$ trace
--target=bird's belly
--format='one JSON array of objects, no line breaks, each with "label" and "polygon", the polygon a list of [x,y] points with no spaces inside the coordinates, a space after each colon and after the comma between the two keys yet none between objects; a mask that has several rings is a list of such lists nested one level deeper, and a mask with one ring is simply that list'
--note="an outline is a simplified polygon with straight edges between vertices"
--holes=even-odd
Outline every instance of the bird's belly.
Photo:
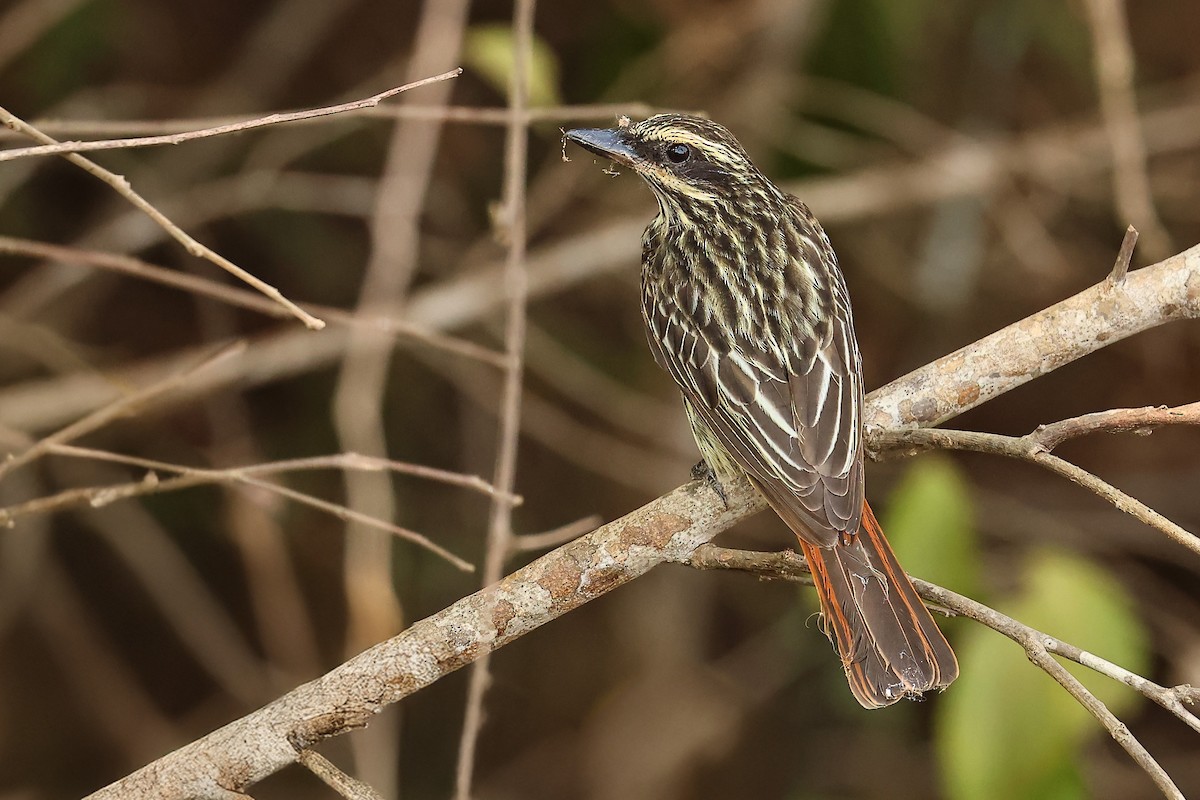
[{"label": "bird's belly", "polygon": [[712,432],[708,425],[696,414],[690,402],[685,398],[684,404],[697,446],[703,459],[718,479],[722,481],[739,478],[745,474],[745,470],[736,462]]}]

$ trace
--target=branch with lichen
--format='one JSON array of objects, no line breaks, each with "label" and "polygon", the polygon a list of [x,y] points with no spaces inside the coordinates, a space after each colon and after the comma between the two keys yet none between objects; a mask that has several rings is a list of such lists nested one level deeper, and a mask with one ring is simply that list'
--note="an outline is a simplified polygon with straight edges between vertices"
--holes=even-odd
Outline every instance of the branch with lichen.
[{"label": "branch with lichen", "polygon": [[[690,563],[699,547],[741,520],[765,508],[764,500],[745,483],[727,484],[728,507],[701,483],[692,482],[539,558],[527,566],[440,611],[259,710],[210,733],[90,796],[96,800],[130,796],[152,798],[229,797],[299,759],[316,742],[362,727],[379,711],[467,664],[665,562]],[[867,397],[866,417],[875,428],[868,439],[877,450],[897,430],[937,424],[987,400],[1120,339],[1167,322],[1200,316],[1200,246],[1129,274],[1121,280],[1103,282],[890,383]],[[1094,418],[1042,429],[1046,450],[1066,435],[1103,427],[1123,428]],[[970,616],[947,590],[917,581],[926,598]],[[1173,416],[1143,410],[1124,419],[1137,428],[1176,421]],[[1136,755],[1167,797],[1181,797],[1161,768],[1156,772]],[[1070,658],[1099,660],[1062,642],[1051,647],[1043,641],[1043,649]],[[1115,736],[1126,728],[1092,709]],[[1141,746],[1131,736],[1122,742],[1132,752]],[[1136,686],[1139,676],[1123,676],[1119,679]]]}]

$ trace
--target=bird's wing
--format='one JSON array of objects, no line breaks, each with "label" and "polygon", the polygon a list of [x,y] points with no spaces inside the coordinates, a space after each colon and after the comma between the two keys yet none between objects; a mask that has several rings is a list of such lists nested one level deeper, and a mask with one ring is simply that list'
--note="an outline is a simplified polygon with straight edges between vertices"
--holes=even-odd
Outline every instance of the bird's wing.
[{"label": "bird's wing", "polygon": [[[703,299],[668,297],[649,287],[643,292],[643,310],[654,358],[677,382],[694,414],[745,470],[779,515],[803,538],[820,547],[834,544],[843,532],[857,533],[863,501],[861,434],[862,383],[860,362],[847,301],[821,338],[779,343],[755,341],[758,337],[731,334],[703,310]],[[830,293],[844,302],[845,286],[837,285]],[[767,319],[758,330],[769,329]]]}]

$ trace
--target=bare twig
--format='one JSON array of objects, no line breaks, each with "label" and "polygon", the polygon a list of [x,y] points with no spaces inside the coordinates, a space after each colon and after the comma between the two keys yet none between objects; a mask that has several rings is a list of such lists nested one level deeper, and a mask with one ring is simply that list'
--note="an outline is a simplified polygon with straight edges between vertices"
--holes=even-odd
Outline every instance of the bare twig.
[{"label": "bare twig", "polygon": [[[148,138],[157,138],[195,130],[228,126],[255,121],[243,116],[220,116],[200,118],[149,120],[139,119],[116,120],[38,119],[31,123],[50,135],[143,135]],[[512,110],[502,107],[494,108],[467,106],[411,105],[379,107],[344,112],[342,116],[448,122],[470,125],[493,126],[506,126],[512,118]],[[642,117],[670,109],[639,102],[625,102],[532,107],[525,110],[522,118],[529,124],[583,120],[613,120],[621,116]],[[318,118],[291,120],[301,123],[319,122]],[[680,113],[701,114],[696,109]]]},{"label": "bare twig", "polygon": [[1131,432],[1140,435],[1149,434],[1154,428],[1171,425],[1200,425],[1200,401],[1171,408],[1161,406],[1136,408],[1114,409],[1092,413],[1040,426],[1026,437],[1050,451],[1063,442],[1092,432],[1103,431],[1112,433]]},{"label": "bare twig", "polygon": [[[516,0],[513,15],[513,64],[508,105],[511,115],[507,126],[502,210],[500,220],[502,238],[509,244],[504,271],[504,285],[507,298],[505,324],[505,349],[510,361],[503,384],[497,452],[493,483],[500,490],[511,491],[515,483],[518,444],[521,427],[522,390],[528,285],[526,258],[526,199],[528,124],[524,117],[529,91],[528,78],[532,49],[535,0]],[[477,744],[483,722],[483,701],[490,679],[490,653],[484,652],[473,666],[468,683],[467,700],[456,768],[455,800],[470,800]],[[492,503],[490,511],[483,577],[485,587],[499,580],[512,547],[512,515],[510,506]]]},{"label": "bare twig", "polygon": [[1092,37],[1094,62],[1102,112],[1113,159],[1113,196],[1119,214],[1145,233],[1152,258],[1161,258],[1172,252],[1171,240],[1156,211],[1146,169],[1146,145],[1140,127],[1134,83],[1135,60],[1126,19],[1125,0],[1086,0],[1084,5]]},{"label": "bare twig", "polygon": [[707,543],[696,548],[682,563],[697,569],[747,572],[763,579],[786,580],[812,585],[813,581],[810,569],[804,556],[793,550],[771,551],[756,551],[735,549]]},{"label": "bare twig", "polygon": [[1109,734],[1130,756],[1137,765],[1149,776],[1165,797],[1175,800],[1187,800],[1168,774],[1120,719],[1115,716],[1108,707],[1057,661],[1050,654],[1043,643],[1035,640],[1025,641],[1014,639],[1024,646],[1029,660],[1048,674],[1057,682],[1084,708],[1095,717]]},{"label": "bare twig", "polygon": [[[986,142],[963,139],[933,148],[922,160],[901,159],[893,163],[868,167],[847,173],[786,184],[789,191],[802,197],[828,222],[859,219],[957,197],[984,195],[1009,184],[1017,176],[1057,186],[1112,169],[1113,154],[1104,125],[1077,122],[1052,125],[1019,137]],[[1166,155],[1194,148],[1200,140],[1200,107],[1188,100],[1148,110],[1141,117],[1147,151],[1153,155]],[[407,106],[372,109],[358,113],[484,124],[507,124],[508,114],[504,109],[448,108],[444,115],[432,106],[417,106],[410,112]],[[239,120],[216,119],[155,122],[75,123],[57,120],[40,120],[37,126],[65,133],[178,130],[206,123],[225,124]],[[545,119],[557,121],[628,114],[638,116],[664,109],[623,106],[565,106]],[[641,218],[628,223],[639,233],[646,223]]]},{"label": "bare twig", "polygon": [[[203,258],[215,264],[256,289],[286,309],[311,329],[318,330],[324,328],[324,323],[301,309],[288,299],[276,288],[245,270],[196,240],[184,231],[133,189],[126,179],[75,153],[66,153],[64,158],[110,186],[119,194],[149,217],[172,237],[182,244],[191,255]],[[59,144],[54,140],[0,106],[0,123],[29,137],[47,144]]]},{"label": "bare twig", "polygon": [[527,552],[537,550],[541,550],[557,547],[577,537],[596,529],[603,523],[603,519],[597,515],[591,515],[551,530],[537,533],[514,536],[511,541],[511,549],[513,553]]},{"label": "bare twig", "polygon": [[1129,269],[1132,257],[1138,238],[1138,231],[1133,225],[1129,225],[1126,230],[1113,267],[1108,279],[1111,285],[1118,286],[1123,284]]},{"label": "bare twig", "polygon": [[498,490],[481,477],[422,465],[353,453],[303,457],[221,469],[192,468],[149,459],[121,455],[93,449],[55,444],[50,450],[56,454],[105,460],[144,468],[235,480],[248,476],[266,475],[305,470],[334,469],[376,472],[390,472],[407,475],[476,491],[504,503],[516,506],[523,502],[521,496]]},{"label": "bare twig", "polygon": [[[290,316],[286,310],[261,294],[195,275],[172,270],[125,255],[62,246],[0,235],[0,253],[25,255],[69,263],[76,262],[134,277],[207,297],[232,306],[249,309],[274,317]],[[436,349],[500,367],[507,365],[507,356],[467,340],[428,329],[403,319],[397,314],[358,315],[336,307],[305,302],[305,308],[334,324],[399,337]]]},{"label": "bare twig", "polygon": [[191,368],[142,389],[97,410],[77,421],[44,438],[17,455],[10,454],[6,460],[0,464],[0,479],[12,470],[39,458],[56,445],[65,443],[95,430],[122,416],[130,414],[145,407],[161,396],[179,388],[225,360],[245,351],[245,342],[239,342],[223,348],[217,353]]},{"label": "bare twig", "polygon": [[276,113],[254,119],[228,123],[207,128],[162,135],[120,139],[89,141],[72,141],[29,147],[0,150],[0,162],[26,157],[57,155],[72,153],[178,144],[193,140],[235,133],[262,127],[318,118],[377,106],[383,100],[412,89],[457,77],[463,72],[460,67],[441,74],[395,87],[366,98],[341,104],[287,113]]},{"label": "bare twig", "polygon": [[[79,506],[98,508],[124,499],[217,483],[234,483],[255,487],[331,514],[339,518],[389,532],[439,555],[463,571],[474,572],[474,566],[421,534],[343,506],[261,479],[256,476],[299,470],[326,468],[375,471],[392,470],[412,473],[411,469],[429,469],[351,454],[287,460],[218,470],[195,468],[90,449],[51,444],[47,452],[125,464],[151,470],[142,481],[107,486],[74,488],[0,509],[0,524],[9,525],[24,517],[55,512]],[[476,489],[510,504],[518,503],[520,498],[510,494],[497,492],[479,478],[434,470],[442,475],[436,479]],[[155,471],[175,473],[179,477],[160,479]]]},{"label": "bare twig", "polygon": [[1189,686],[1164,687],[1096,655],[1063,641],[1048,637],[1042,642],[1049,652],[1060,655],[1132,688],[1177,717],[1193,730],[1200,734],[1200,719],[1188,706],[1197,702],[1196,690]]},{"label": "bare twig", "polygon": [[[1070,659],[1073,648],[1063,648],[1058,640],[962,595],[915,578],[914,585],[922,597],[980,622],[1006,636],[1024,648],[1029,659],[1053,678],[1096,718],[1110,735],[1151,778],[1165,796],[1174,800],[1184,800],[1184,796],[1165,771],[1121,721],[1096,697],[1050,655],[1053,651]],[[1077,662],[1091,668],[1086,659]],[[1134,684],[1129,684],[1133,689],[1142,690]],[[1158,702],[1157,698],[1149,694],[1150,699]]]},{"label": "bare twig", "polygon": [[383,796],[368,785],[349,776],[324,757],[310,749],[301,749],[297,755],[297,762],[307,768],[338,793],[349,800],[384,800]]},{"label": "bare twig", "polygon": [[[1021,646],[1031,661],[1057,681],[1082,706],[1098,720],[1113,738],[1154,781],[1166,797],[1183,800],[1183,796],[1165,771],[1121,721],[1092,693],[1050,655],[1057,654],[1127,685],[1162,706],[1195,730],[1200,731],[1200,721],[1180,701],[1188,687],[1168,689],[1035,629],[978,602],[932,583],[912,578],[921,598],[931,605],[974,620],[1002,634]],[[763,552],[730,549],[707,544],[698,548],[681,563],[700,569],[726,569],[747,571],[759,576],[810,583],[811,579],[806,561],[793,551]]]},{"label": "bare twig", "polygon": [[373,647],[320,678],[295,689],[261,709],[187,745],[90,796],[89,800],[137,797],[147,800],[176,800],[239,791],[297,760],[297,752],[325,738],[355,730],[374,720],[381,708],[405,697],[528,632],[637,577],[663,561],[678,561],[717,533],[765,507],[765,502],[743,481],[725,484],[730,506],[725,509],[703,482],[693,482],[536,560],[501,580],[412,625],[401,634]]},{"label": "bare twig", "polygon": [[1034,434],[1027,437],[1010,437],[997,434],[941,429],[881,430],[869,432],[872,449],[953,449],[995,454],[1026,460],[1044,467],[1086,488],[1142,522],[1165,533],[1172,540],[1200,556],[1200,538],[1168,519],[1163,515],[1089,472],[1047,451]]},{"label": "bare twig", "polygon": [[[260,711],[231,724],[95,794],[99,800],[140,794],[149,798],[179,798],[201,794],[216,784],[228,789],[245,787],[295,760],[295,747],[363,725],[382,705],[393,702],[664,561],[684,562],[697,547],[739,520],[766,507],[762,497],[742,483],[727,485],[728,508],[701,484],[690,484],[667,494],[642,509],[571,542],[348,662],[319,680],[295,690]],[[969,350],[949,355],[868,395],[864,413],[877,425],[894,428],[949,418],[978,403],[978,394],[959,389],[988,381],[998,363],[1021,369],[1038,353],[1037,375],[1118,339],[1172,319],[1195,317],[1200,309],[1200,250],[1194,249],[1157,265],[1132,272],[1119,293],[1103,284],[979,341]],[[1088,309],[1105,297],[1112,313],[1088,316]],[[1023,382],[1014,378],[988,388],[989,397]],[[1082,332],[1054,321],[1091,319]],[[954,609],[943,597],[934,601]]]}]

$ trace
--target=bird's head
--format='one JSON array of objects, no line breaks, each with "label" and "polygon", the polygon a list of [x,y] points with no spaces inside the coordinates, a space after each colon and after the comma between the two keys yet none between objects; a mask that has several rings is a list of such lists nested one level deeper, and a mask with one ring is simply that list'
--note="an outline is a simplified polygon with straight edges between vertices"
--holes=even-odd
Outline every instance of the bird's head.
[{"label": "bird's head", "polygon": [[676,114],[659,114],[638,123],[611,129],[574,129],[566,132],[565,137],[592,152],[634,170],[644,179],[665,207],[674,206],[732,202],[775,191],[754,165],[740,144],[726,128],[708,119]]}]

